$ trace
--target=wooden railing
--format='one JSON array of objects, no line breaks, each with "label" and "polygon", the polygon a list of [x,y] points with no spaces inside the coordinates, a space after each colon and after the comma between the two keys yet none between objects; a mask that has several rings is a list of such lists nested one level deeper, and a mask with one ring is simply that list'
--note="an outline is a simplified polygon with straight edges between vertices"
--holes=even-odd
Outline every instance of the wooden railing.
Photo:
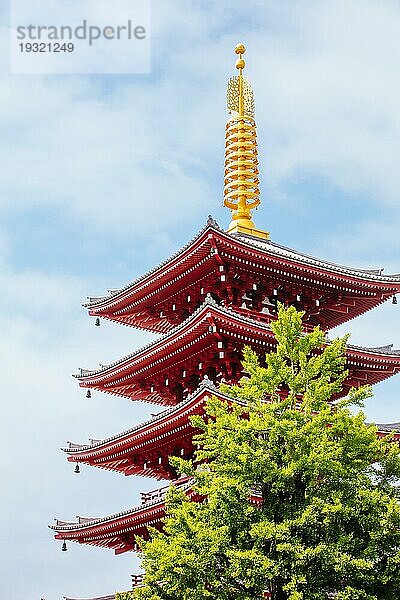
[{"label": "wooden railing", "polygon": [[145,504],[157,501],[157,500],[162,501],[165,497],[169,489],[171,484],[178,488],[183,487],[188,483],[189,479],[187,477],[177,481],[157,489],[147,492],[141,492],[141,500],[142,504]]},{"label": "wooden railing", "polygon": [[142,587],[143,585],[144,575],[142,574],[133,574],[132,576],[131,574],[132,582],[132,589],[134,589],[138,587]]}]

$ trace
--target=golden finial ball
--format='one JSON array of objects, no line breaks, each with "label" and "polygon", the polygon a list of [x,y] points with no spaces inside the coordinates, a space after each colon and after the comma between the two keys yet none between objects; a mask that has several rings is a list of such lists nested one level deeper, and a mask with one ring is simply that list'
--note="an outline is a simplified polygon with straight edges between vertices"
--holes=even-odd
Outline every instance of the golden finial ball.
[{"label": "golden finial ball", "polygon": [[244,69],[245,65],[245,63],[244,59],[241,58],[236,61],[236,65],[235,65],[237,69]]},{"label": "golden finial ball", "polygon": [[241,44],[237,44],[235,48],[235,53],[238,54],[244,54],[246,51],[244,44],[239,43]]}]

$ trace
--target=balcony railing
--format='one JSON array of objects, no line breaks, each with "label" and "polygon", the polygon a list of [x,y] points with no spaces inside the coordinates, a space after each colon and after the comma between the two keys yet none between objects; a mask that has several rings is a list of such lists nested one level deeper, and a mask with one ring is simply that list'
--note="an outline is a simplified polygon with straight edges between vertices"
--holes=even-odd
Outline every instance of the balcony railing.
[{"label": "balcony railing", "polygon": [[[174,485],[177,488],[182,489],[186,489],[190,488],[191,483],[190,479],[186,477],[178,480],[167,485],[148,492],[141,492],[141,501],[142,505],[157,502],[157,501],[161,502],[165,499],[166,493],[168,492],[170,485]],[[252,496],[261,496],[262,494],[260,485],[254,485],[252,488]]]},{"label": "balcony railing", "polygon": [[144,574],[133,574],[131,575],[132,583],[132,589],[138,588],[143,586]]},{"label": "balcony railing", "polygon": [[159,501],[163,501],[169,489],[171,484],[180,489],[190,487],[190,482],[189,478],[184,478],[172,483],[162,487],[148,492],[141,492],[141,499],[142,505]]}]

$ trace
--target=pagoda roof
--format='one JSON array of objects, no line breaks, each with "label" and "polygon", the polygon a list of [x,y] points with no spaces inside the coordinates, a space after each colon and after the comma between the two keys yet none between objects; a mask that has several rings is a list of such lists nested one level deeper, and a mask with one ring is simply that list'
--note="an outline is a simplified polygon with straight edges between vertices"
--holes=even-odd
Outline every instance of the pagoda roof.
[{"label": "pagoda roof", "polygon": [[400,422],[395,422],[397,423],[376,424],[376,425],[378,432],[382,434],[393,433],[395,434],[395,439],[400,439]]},{"label": "pagoda roof", "polygon": [[[69,454],[68,460],[72,462],[84,463],[110,470],[118,471],[127,475],[138,475],[155,477],[159,479],[171,478],[171,474],[165,466],[151,463],[144,465],[151,453],[155,451],[166,453],[165,461],[168,467],[168,457],[171,453],[171,443],[177,443],[187,437],[191,440],[195,430],[190,423],[190,415],[201,414],[207,398],[214,394],[229,401],[232,399],[221,393],[206,376],[197,389],[186,400],[159,413],[149,420],[118,434],[102,440],[90,440],[90,444],[77,444],[69,442],[67,448],[61,448],[65,453]],[[142,463],[131,460],[135,453],[144,456]]]},{"label": "pagoda roof", "polygon": [[383,274],[383,269],[365,269],[343,266],[308,255],[268,240],[241,233],[225,233],[213,219],[209,219],[206,226],[187,244],[168,259],[134,281],[118,290],[110,290],[108,295],[100,297],[90,297],[84,305],[89,310],[89,314],[160,332],[169,330],[173,325],[165,320],[164,315],[157,313],[143,317],[145,304],[153,306],[163,299],[172,297],[186,287],[200,280],[204,274],[218,263],[233,261],[244,266],[262,268],[265,276],[272,273],[290,276],[295,281],[305,281],[310,285],[320,284],[330,291],[334,288],[358,295],[354,306],[348,308],[347,312],[338,312],[328,317],[329,327],[335,326],[363,313],[378,305],[389,297],[400,291],[400,274],[388,275]]},{"label": "pagoda roof", "polygon": [[[66,541],[72,541],[102,547],[112,548],[118,554],[138,549],[135,540],[135,535],[146,536],[147,526],[160,526],[165,515],[165,495],[169,488],[169,485],[145,495],[142,504],[127,510],[100,518],[84,517],[77,517],[77,521],[67,521],[55,519],[55,525],[49,525],[49,528],[56,532],[55,539]],[[189,478],[174,483],[189,496],[194,498]]]},{"label": "pagoda roof", "polygon": [[[169,473],[156,462],[147,461],[156,448],[159,456],[163,451],[166,461],[172,452],[168,452],[170,439],[182,441],[188,437],[191,439],[196,430],[190,423],[190,417],[195,414],[203,414],[206,401],[213,395],[229,402],[240,402],[221,392],[206,376],[197,389],[186,400],[159,413],[152,418],[116,435],[107,438],[103,440],[90,440],[90,444],[75,444],[70,442],[67,448],[62,449],[68,455],[68,461],[76,463],[84,463],[94,466],[130,475],[152,476],[159,479],[171,477]],[[393,432],[395,440],[400,440],[400,423],[389,423],[387,424],[376,424],[377,434],[381,437]],[[132,463],[132,456],[138,452],[143,458],[141,465]]]},{"label": "pagoda roof", "polygon": [[[151,492],[142,494],[142,505],[134,507],[125,511],[99,518],[87,518],[77,517],[77,521],[63,521],[55,518],[55,524],[48,527],[55,532],[55,539],[65,541],[72,541],[102,547],[107,547],[114,550],[117,555],[129,551],[135,551],[139,549],[135,541],[135,536],[146,537],[147,527],[152,526],[161,528],[165,513],[165,497],[170,485],[168,485]],[[188,497],[196,501],[201,499],[191,488],[192,482],[188,477],[172,483],[183,490]],[[250,496],[250,501],[254,503],[260,503],[260,491],[255,487]]]},{"label": "pagoda roof", "polygon": [[[179,353],[178,361],[182,361],[183,356],[182,351],[189,350],[189,357],[194,355],[193,346],[210,335],[212,340],[218,332],[214,321],[215,317],[221,322],[233,322],[237,328],[239,338],[243,338],[244,343],[249,343],[251,339],[248,334],[250,327],[255,328],[257,332],[263,332],[265,337],[270,338],[270,344],[264,339],[257,340],[260,346],[264,347],[268,345],[273,346],[275,338],[269,325],[240,315],[233,310],[219,306],[209,295],[204,302],[189,318],[169,332],[132,353],[107,365],[102,365],[97,369],[80,369],[80,373],[73,375],[79,380],[81,387],[97,387],[103,391],[123,396],[132,397],[123,389],[127,387],[125,382],[131,375],[139,377],[146,371],[153,371],[161,366],[165,371],[170,364],[174,362]],[[157,403],[162,403],[162,399],[157,398],[157,394],[147,392],[142,399]]]},{"label": "pagoda roof", "polygon": [[[177,402],[172,395],[167,385],[152,389],[149,382],[165,372],[167,378],[171,368],[186,362],[214,344],[219,340],[230,339],[239,347],[250,345],[258,351],[264,353],[276,346],[276,339],[269,324],[257,321],[240,315],[230,308],[220,306],[209,296],[204,303],[185,321],[163,336],[138,350],[108,365],[103,365],[97,370],[81,370],[77,377],[82,387],[96,388],[108,393],[161,404],[173,404]],[[392,345],[371,348],[353,345],[347,345],[347,366],[350,370],[350,377],[360,378],[366,383],[375,384],[400,371],[400,350],[393,349]]]}]

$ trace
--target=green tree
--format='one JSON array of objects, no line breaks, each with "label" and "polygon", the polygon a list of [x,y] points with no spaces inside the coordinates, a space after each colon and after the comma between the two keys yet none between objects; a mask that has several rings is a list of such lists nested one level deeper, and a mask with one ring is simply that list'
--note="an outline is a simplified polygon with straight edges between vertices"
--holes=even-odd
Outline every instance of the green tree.
[{"label": "green tree", "polygon": [[[146,572],[145,587],[135,592],[135,597],[148,600],[195,600],[199,599],[244,600],[262,598],[264,590],[269,590],[274,600],[350,599],[397,600],[400,596],[400,511],[399,504],[400,458],[399,447],[388,437],[378,440],[375,426],[366,424],[360,408],[371,392],[366,388],[354,390],[344,399],[334,402],[346,378],[345,357],[346,337],[325,345],[325,334],[318,328],[305,336],[302,331],[302,313],[280,307],[278,320],[271,325],[277,340],[277,351],[267,354],[264,367],[248,347],[244,352],[244,369],[247,374],[237,385],[223,388],[234,400],[231,404],[213,397],[207,405],[205,418],[193,417],[193,424],[202,430],[196,441],[200,447],[193,462],[171,457],[171,462],[181,472],[193,478],[193,488],[201,501],[193,502],[172,486],[166,500],[168,518],[163,533],[152,531],[150,540],[142,543],[142,562]],[[254,491],[258,491],[262,501],[254,503]]]}]

